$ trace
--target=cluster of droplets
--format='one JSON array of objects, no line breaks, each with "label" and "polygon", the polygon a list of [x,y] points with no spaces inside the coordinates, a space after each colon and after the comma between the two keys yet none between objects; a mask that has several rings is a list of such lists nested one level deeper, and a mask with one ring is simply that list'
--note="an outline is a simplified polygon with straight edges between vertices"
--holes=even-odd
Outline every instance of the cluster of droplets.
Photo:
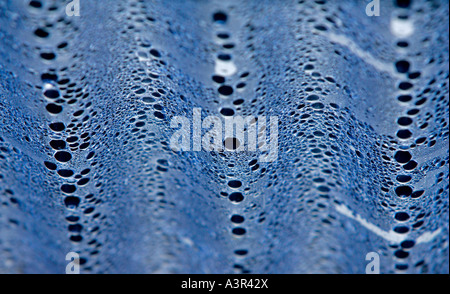
[{"label": "cluster of droplets", "polygon": [[[441,42],[429,36],[393,36],[389,43],[372,35],[357,33],[356,24],[372,21],[364,15],[353,22],[346,21],[355,11],[352,4],[319,0],[301,1],[281,7],[263,2],[228,5],[211,4],[207,14],[195,2],[175,3],[141,0],[111,4],[112,17],[117,23],[111,31],[105,31],[106,40],[97,40],[82,49],[77,43],[83,18],[74,20],[57,13],[65,7],[34,0],[26,2],[31,14],[54,13],[55,21],[42,18],[28,29],[34,40],[26,45],[41,63],[33,85],[39,112],[46,113],[42,143],[46,147],[38,162],[48,170],[45,181],[57,186],[58,200],[63,208],[69,249],[80,253],[83,272],[131,271],[154,272],[233,272],[240,273],[297,272],[360,272],[365,268],[364,255],[369,251],[381,252],[384,272],[440,271],[446,239],[440,235],[429,244],[418,244],[418,236],[439,229],[448,213],[448,155],[442,155],[442,146],[448,139],[448,71],[442,66],[449,61],[445,52],[422,52],[420,48]],[[279,116],[279,158],[273,163],[259,162],[259,152],[173,152],[168,143],[174,130],[170,126],[170,119],[177,115],[191,116],[193,107],[202,107],[202,113],[230,117],[237,115]],[[3,186],[8,175],[2,171],[12,169],[4,163],[8,158],[21,156],[22,151],[10,146],[0,137],[1,199],[3,208],[24,208],[18,188]],[[374,225],[393,231],[402,241],[386,242],[336,210],[343,204]],[[407,0],[392,0],[395,9],[394,24],[410,22],[414,13],[426,13],[428,8]],[[383,119],[376,118],[378,99],[385,94],[390,115],[378,113]],[[393,93],[370,86],[374,79],[384,85],[395,83]],[[232,136],[224,140],[224,145],[236,150],[243,142]],[[206,29],[201,23],[183,26],[192,17],[205,17]],[[23,139],[24,145],[30,146],[39,139],[28,133]],[[12,226],[27,225],[19,217],[7,217]],[[374,70],[372,60],[380,60],[381,66]],[[423,253],[431,251],[435,260]],[[203,68],[209,68],[203,80]],[[108,218],[102,212],[110,208]],[[369,32],[378,26],[367,26]]]},{"label": "cluster of droplets", "polygon": [[[49,122],[47,131],[48,139],[48,146],[53,158],[44,161],[45,168],[59,176],[61,199],[65,209],[68,237],[72,244],[70,251],[77,252],[80,256],[79,262],[85,272],[92,271],[98,264],[97,258],[103,244],[95,237],[99,234],[101,224],[106,218],[96,209],[103,201],[95,195],[95,190],[101,190],[101,184],[93,171],[98,163],[95,159],[96,154],[92,145],[92,138],[98,135],[99,126],[94,129],[92,120],[97,114],[93,107],[88,82],[85,76],[75,79],[70,78],[70,71],[76,68],[76,64],[62,67],[58,65],[60,56],[63,59],[70,55],[71,47],[67,41],[59,41],[54,45],[58,37],[52,35],[59,33],[58,29],[63,30],[63,26],[73,26],[74,30],[77,30],[68,18],[62,17],[52,24],[45,20],[41,21],[33,31],[37,44],[46,44],[36,46],[36,50],[47,70],[40,74],[40,83],[35,87],[40,90],[46,104],[45,109],[48,113]],[[40,1],[29,1],[30,9],[41,11],[47,7]],[[64,9],[64,6],[52,6],[47,9],[53,11]],[[77,59],[77,53],[71,57]]]}]

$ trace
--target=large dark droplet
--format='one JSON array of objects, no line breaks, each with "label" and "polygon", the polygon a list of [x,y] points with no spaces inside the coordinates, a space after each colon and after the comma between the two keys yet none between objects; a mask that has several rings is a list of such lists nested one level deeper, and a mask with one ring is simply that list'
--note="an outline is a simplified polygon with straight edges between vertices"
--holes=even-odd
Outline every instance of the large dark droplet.
[{"label": "large dark droplet", "polygon": [[238,188],[242,186],[242,185],[241,181],[235,180],[231,180],[228,182],[228,186],[232,188]]},{"label": "large dark droplet", "polygon": [[235,235],[241,236],[245,234],[246,234],[246,230],[243,228],[237,227],[239,228],[234,228],[232,229],[232,233]]},{"label": "large dark droplet", "polygon": [[238,203],[244,200],[244,195],[243,197],[242,193],[238,192],[234,192],[229,195],[229,200],[232,202]]},{"label": "large dark droplet", "polygon": [[409,69],[410,65],[408,61],[404,60],[399,60],[401,61],[397,61],[395,65],[398,72],[401,73],[405,73],[409,71]]},{"label": "large dark droplet", "polygon": [[67,194],[71,194],[75,192],[76,191],[76,187],[75,185],[67,184],[63,184],[61,187],[61,191]]},{"label": "large dark droplet", "polygon": [[65,125],[64,124],[60,122],[55,122],[57,123],[52,123],[49,125],[50,129],[56,132],[60,132],[64,130],[65,129]]},{"label": "large dark droplet", "polygon": [[411,160],[412,156],[411,155],[408,151],[397,151],[394,156],[395,160],[400,163],[406,163]]},{"label": "large dark droplet", "polygon": [[52,114],[57,114],[62,112],[63,108],[59,105],[52,103],[51,103],[46,106],[47,111]]},{"label": "large dark droplet", "polygon": [[69,152],[63,151],[58,151],[54,156],[57,161],[62,162],[67,162],[71,160],[72,156]]},{"label": "large dark droplet", "polygon": [[57,174],[58,173],[61,177],[67,178],[70,177],[75,173],[71,170],[64,169],[58,170]]},{"label": "large dark droplet", "polygon": [[56,170],[57,168],[56,164],[46,161],[44,161],[44,165],[50,170]]},{"label": "large dark droplet", "polygon": [[223,12],[219,11],[213,14],[213,21],[219,23],[224,24],[227,20],[227,15]]},{"label": "large dark droplet", "polygon": [[78,206],[80,202],[80,198],[73,196],[69,196],[64,199],[64,201],[65,205],[69,208],[74,208],[78,207]]},{"label": "large dark droplet", "polygon": [[66,142],[62,140],[52,140],[51,142],[50,140],[50,145],[53,149],[57,150],[61,150],[66,148]]},{"label": "large dark droplet", "polygon": [[244,222],[245,220],[243,216],[239,215],[234,215],[231,217],[231,221],[234,223],[239,224]]},{"label": "large dark droplet", "polygon": [[397,186],[399,187],[395,188],[395,191],[397,195],[397,196],[402,197],[409,196],[411,195],[413,191],[411,187],[409,186],[404,185],[402,186]]},{"label": "large dark droplet", "polygon": [[405,212],[397,212],[395,215],[395,219],[399,221],[407,221],[409,218],[409,214]]},{"label": "large dark droplet", "polygon": [[233,88],[227,85],[222,85],[224,86],[219,87],[218,91],[221,95],[228,96],[232,94],[233,92]]}]

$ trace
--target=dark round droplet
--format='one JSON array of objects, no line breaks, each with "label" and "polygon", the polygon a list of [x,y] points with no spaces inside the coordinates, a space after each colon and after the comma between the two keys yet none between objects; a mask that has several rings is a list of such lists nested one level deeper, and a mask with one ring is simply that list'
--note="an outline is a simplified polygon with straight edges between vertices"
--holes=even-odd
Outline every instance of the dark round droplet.
[{"label": "dark round droplet", "polygon": [[220,11],[213,14],[213,21],[219,23],[223,24],[224,23],[227,21],[227,15],[223,12]]},{"label": "dark round droplet", "polygon": [[42,81],[57,81],[58,77],[56,74],[50,73],[43,73],[41,76]]},{"label": "dark round droplet", "polygon": [[81,173],[81,175],[85,175],[89,174],[90,170],[91,169],[83,169],[85,170],[81,171],[80,175]]},{"label": "dark round droplet", "polygon": [[411,195],[413,191],[411,187],[406,185],[402,185],[404,186],[399,186],[395,188],[395,193],[400,197],[410,196]]},{"label": "dark round droplet", "polygon": [[411,180],[411,176],[407,175],[399,175],[396,177],[397,181],[398,181],[402,183],[405,183],[410,181]]},{"label": "dark round droplet", "polygon": [[65,125],[64,124],[60,122],[55,122],[57,123],[52,123],[49,125],[50,129],[51,129],[56,132],[60,132],[64,130],[65,129]]},{"label": "dark round droplet", "polygon": [[62,140],[52,140],[51,142],[50,140],[50,145],[53,149],[57,150],[61,150],[66,148],[66,142]]},{"label": "dark round droplet", "polygon": [[74,193],[76,191],[76,187],[75,185],[67,184],[63,184],[61,187],[61,191],[65,193],[70,194]]},{"label": "dark round droplet", "polygon": [[57,47],[58,49],[62,49],[68,46],[68,43],[67,42],[64,42],[60,43]]},{"label": "dark round droplet", "polygon": [[76,216],[71,215],[71,216],[66,217],[66,220],[70,222],[76,222],[80,219],[78,218],[80,217]]},{"label": "dark round droplet", "polygon": [[408,213],[404,212],[397,212],[395,215],[395,219],[399,221],[407,221],[410,217]]},{"label": "dark round droplet", "polygon": [[396,250],[398,251],[395,251],[394,255],[398,258],[403,259],[408,257],[409,255],[409,253],[405,251],[401,250]]},{"label": "dark round droplet", "polygon": [[401,102],[405,102],[404,103],[408,102],[412,100],[412,96],[408,95],[401,95],[400,97],[399,95],[397,99]]},{"label": "dark round droplet", "polygon": [[412,88],[414,86],[411,83],[407,82],[401,82],[398,87],[400,88],[398,89],[404,90],[408,90]]},{"label": "dark round droplet", "polygon": [[408,269],[408,265],[406,264],[396,264],[395,267],[397,270],[406,270]]},{"label": "dark round droplet", "polygon": [[161,55],[159,51],[155,49],[151,49],[150,52],[150,54],[154,55],[153,56],[158,58],[162,56]]},{"label": "dark round droplet", "polygon": [[49,89],[45,91],[44,92],[44,96],[51,99],[55,99],[59,97],[60,95],[58,91],[54,89]]},{"label": "dark round droplet", "polygon": [[419,221],[415,223],[412,225],[413,228],[417,228],[421,227],[424,223],[424,221]]},{"label": "dark round droplet", "polygon": [[227,49],[231,49],[235,47],[236,46],[232,43],[228,43],[230,44],[223,44],[223,48]]},{"label": "dark round droplet", "polygon": [[78,206],[80,202],[80,198],[73,196],[69,196],[64,199],[64,201],[65,205],[69,208],[74,208],[78,207]]},{"label": "dark round droplet", "polygon": [[144,103],[154,103],[156,100],[152,97],[151,97],[145,96],[147,97],[143,97],[142,99]]},{"label": "dark round droplet", "polygon": [[234,192],[229,195],[229,200],[232,202],[238,203],[244,200],[244,197],[242,193],[238,192]]},{"label": "dark round droplet", "polygon": [[68,226],[68,229],[70,232],[79,233],[82,231],[83,226],[80,224],[72,224]]},{"label": "dark round droplet", "polygon": [[401,234],[405,234],[409,232],[409,228],[405,226],[396,226],[393,230],[397,233]]},{"label": "dark round droplet", "polygon": [[218,88],[218,92],[222,95],[227,96],[231,95],[233,93],[233,89],[232,87],[227,85],[224,85]]},{"label": "dark round droplet", "polygon": [[29,2],[29,5],[32,7],[36,8],[40,8],[42,7],[42,3],[41,2],[36,0],[33,0]]},{"label": "dark round droplet", "polygon": [[74,172],[71,170],[65,169],[61,169],[60,171],[59,169],[57,173],[62,177],[67,178],[73,176]]},{"label": "dark round droplet", "polygon": [[410,6],[411,2],[411,0],[395,0],[395,5],[400,8],[408,8]]},{"label": "dark round droplet", "polygon": [[225,78],[222,76],[217,75],[213,75],[212,78],[213,81],[219,84],[221,84],[225,82]]},{"label": "dark round droplet", "polygon": [[155,110],[154,115],[155,117],[162,120],[163,119],[165,118],[164,114],[160,113],[162,112],[156,111]]},{"label": "dark round droplet", "polygon": [[221,53],[219,54],[218,54],[217,58],[220,60],[224,61],[228,61],[231,60],[231,55],[222,53]]},{"label": "dark round droplet", "polygon": [[228,186],[232,188],[238,188],[242,186],[242,185],[241,181],[235,180],[231,180],[228,182]]},{"label": "dark round droplet", "polygon": [[69,152],[63,151],[58,151],[54,156],[57,161],[62,162],[67,162],[71,160],[72,156]]},{"label": "dark round droplet", "polygon": [[236,87],[237,89],[241,89],[245,87],[247,85],[245,83],[241,82],[237,84]]},{"label": "dark round droplet", "polygon": [[84,210],[84,214],[89,214],[93,212],[94,210],[94,208],[92,207],[90,207]]},{"label": "dark round droplet", "polygon": [[410,161],[402,167],[404,168],[404,169],[409,171],[414,169],[416,168],[418,164],[413,160]]},{"label": "dark round droplet", "polygon": [[231,36],[227,33],[221,32],[222,33],[218,33],[217,36],[218,38],[223,39],[227,39]]},{"label": "dark round droplet", "polygon": [[44,161],[44,165],[50,170],[56,170],[57,166],[56,164],[46,161]]},{"label": "dark round droplet", "polygon": [[409,70],[410,65],[408,61],[404,60],[400,60],[395,63],[396,68],[399,73],[407,73]]},{"label": "dark round droplet", "polygon": [[404,241],[400,244],[402,248],[406,249],[410,249],[410,248],[414,247],[415,243],[415,241],[411,240],[406,240]]},{"label": "dark round droplet", "polygon": [[418,144],[423,144],[426,140],[428,138],[424,137],[419,137],[421,138],[416,139],[415,143]]},{"label": "dark round droplet", "polygon": [[310,95],[305,99],[308,101],[314,101],[319,100],[319,96],[317,95],[312,94],[314,95]]},{"label": "dark round droplet", "polygon": [[83,186],[87,184],[90,180],[89,178],[84,178],[80,180],[76,183],[80,186]]},{"label": "dark round droplet", "polygon": [[47,111],[52,114],[57,114],[62,112],[63,108],[61,106],[51,103],[46,106]]},{"label": "dark round droplet", "polygon": [[412,135],[411,131],[407,130],[409,129],[405,129],[403,130],[399,130],[397,133],[397,137],[401,139],[407,139],[411,137]]},{"label": "dark round droplet", "polygon": [[243,216],[239,215],[234,215],[231,217],[231,221],[234,223],[239,224],[244,222],[245,220],[245,218]]},{"label": "dark round droplet", "polygon": [[399,41],[398,43],[397,41],[397,46],[403,48],[405,48],[409,46],[408,42],[404,41]]},{"label": "dark round droplet", "polygon": [[318,185],[317,189],[319,192],[328,193],[330,190],[331,189],[327,186],[323,185],[319,186]]},{"label": "dark round droplet", "polygon": [[411,118],[407,117],[400,117],[397,121],[399,125],[403,126],[407,126],[411,124],[413,122]]},{"label": "dark round droplet", "polygon": [[243,249],[239,250],[235,250],[234,252],[236,255],[243,256],[248,254],[248,250],[244,250]]},{"label": "dark round droplet", "polygon": [[40,57],[43,59],[48,60],[52,60],[56,58],[56,55],[52,52],[44,52],[40,54]]},{"label": "dark round droplet", "polygon": [[34,31],[34,33],[35,35],[41,38],[46,38],[50,35],[49,34],[45,29],[39,28]]},{"label": "dark round droplet", "polygon": [[319,102],[312,104],[312,107],[315,109],[322,109],[324,108],[324,104],[323,104]]},{"label": "dark round droplet", "polygon": [[235,112],[234,111],[233,109],[229,108],[222,108],[220,111],[221,114],[225,116],[233,116]]},{"label": "dark round droplet", "polygon": [[79,261],[80,265],[83,265],[87,263],[87,259],[83,257],[80,257]]},{"label": "dark round droplet", "polygon": [[414,199],[421,197],[424,193],[424,190],[417,190],[419,191],[415,191],[411,194],[411,198],[415,198]]},{"label": "dark round droplet", "polygon": [[316,24],[315,28],[320,31],[326,31],[327,29],[328,28],[323,25],[319,25],[321,24],[317,25]]},{"label": "dark round droplet", "polygon": [[409,79],[416,79],[420,77],[421,75],[421,73],[419,72],[412,72],[414,73],[409,73],[408,76]]},{"label": "dark round droplet", "polygon": [[70,235],[70,240],[74,242],[81,242],[83,238],[82,237],[81,235],[72,235],[71,237]]},{"label": "dark round droplet", "polygon": [[415,109],[411,109],[406,113],[409,115],[415,115],[419,113],[420,111],[419,109],[413,108]]},{"label": "dark round droplet", "polygon": [[411,155],[408,151],[397,151],[394,156],[395,160],[400,163],[406,163],[411,160],[412,156]]},{"label": "dark round droplet", "polygon": [[237,227],[239,228],[234,228],[232,229],[232,233],[235,235],[241,236],[245,234],[246,234],[246,230],[243,228]]}]

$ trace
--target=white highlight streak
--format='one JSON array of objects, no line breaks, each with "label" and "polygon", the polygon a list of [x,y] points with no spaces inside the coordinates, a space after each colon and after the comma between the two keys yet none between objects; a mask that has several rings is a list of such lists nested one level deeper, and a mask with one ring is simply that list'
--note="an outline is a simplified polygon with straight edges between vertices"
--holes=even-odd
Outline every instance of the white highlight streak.
[{"label": "white highlight streak", "polygon": [[354,41],[350,39],[345,36],[332,33],[325,34],[330,40],[339,44],[346,47],[356,55],[363,61],[371,65],[379,71],[386,72],[393,77],[397,76],[391,63],[382,62],[374,57],[369,53],[360,48]]},{"label": "white highlight streak", "polygon": [[[399,243],[407,239],[409,234],[399,234],[392,230],[388,232],[385,231],[373,224],[364,219],[359,215],[353,212],[346,206],[342,204],[343,205],[335,205],[336,210],[343,215],[348,217],[359,222],[363,226],[372,232],[384,239],[391,242]],[[416,241],[417,244],[422,243],[427,243],[431,241],[435,238],[442,232],[442,227],[433,232],[426,232],[417,238]]]}]

